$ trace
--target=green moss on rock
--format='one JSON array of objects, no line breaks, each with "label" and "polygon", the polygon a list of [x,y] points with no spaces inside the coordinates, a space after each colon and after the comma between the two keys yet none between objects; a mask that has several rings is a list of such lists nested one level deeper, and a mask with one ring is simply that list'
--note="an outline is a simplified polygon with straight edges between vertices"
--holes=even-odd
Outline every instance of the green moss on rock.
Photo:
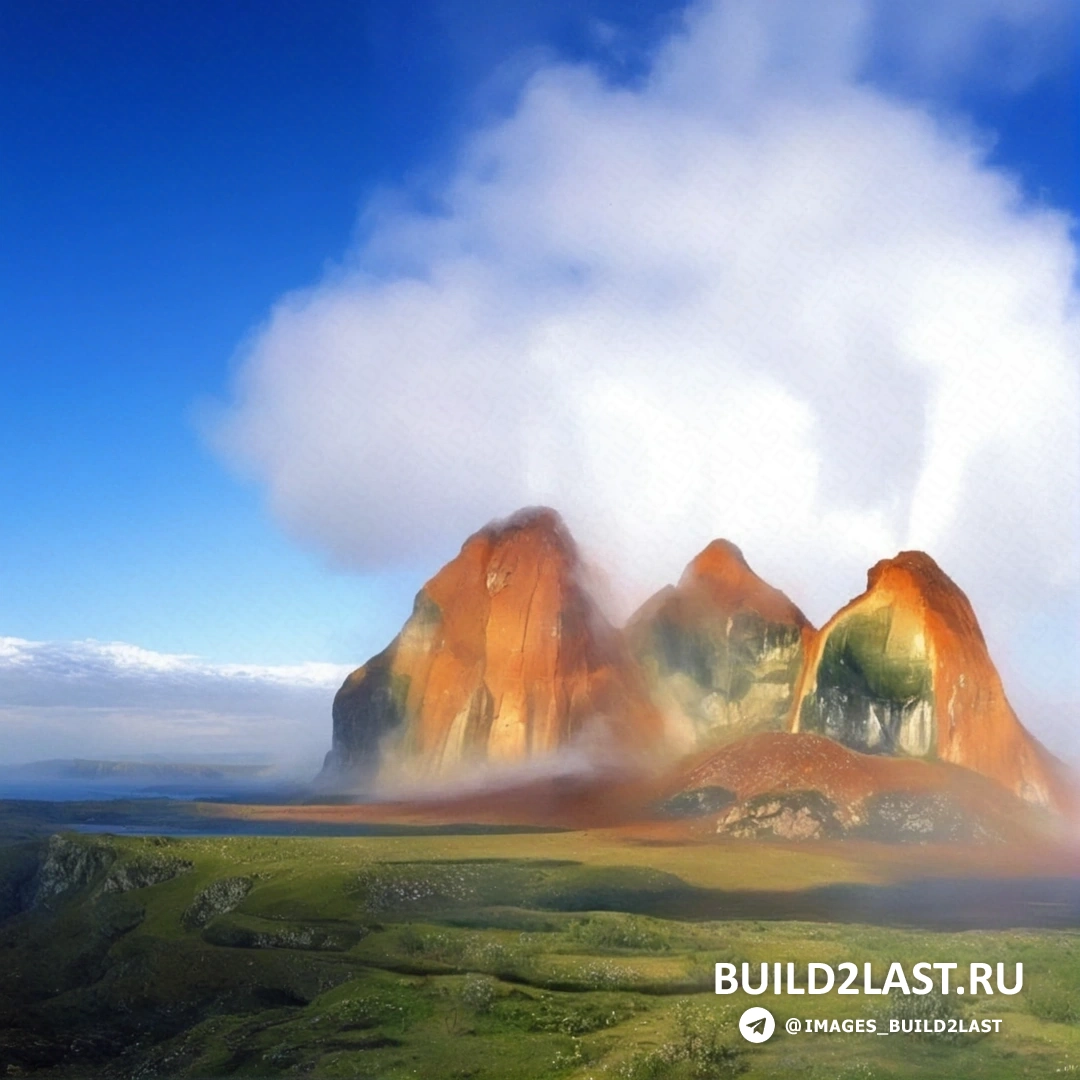
[{"label": "green moss on rock", "polygon": [[868,614],[856,613],[841,621],[828,636],[817,671],[815,691],[804,699],[800,708],[800,727],[805,731],[819,732],[859,751],[932,757],[936,743],[931,670],[924,652],[914,639],[894,634],[892,612],[887,608]]}]

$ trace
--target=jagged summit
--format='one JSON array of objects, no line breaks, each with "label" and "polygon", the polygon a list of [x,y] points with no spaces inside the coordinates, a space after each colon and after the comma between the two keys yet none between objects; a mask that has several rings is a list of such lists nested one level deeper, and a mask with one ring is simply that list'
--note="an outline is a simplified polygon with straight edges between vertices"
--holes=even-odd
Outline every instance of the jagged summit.
[{"label": "jagged summit", "polygon": [[805,637],[813,631],[804,615],[784,594],[766,583],[751,569],[738,547],[726,540],[714,540],[688,564],[677,586],[661,590],[632,617],[626,631],[629,644],[643,671],[653,697],[667,718],[673,735],[686,750],[727,741],[758,730],[780,730],[784,725],[801,663]]},{"label": "jagged summit", "polygon": [[734,543],[724,538],[718,538],[711,541],[688,565],[684,573],[721,579],[730,576],[741,576],[752,573],[741,549]]},{"label": "jagged summit", "polygon": [[867,592],[886,591],[909,603],[921,604],[933,608],[960,638],[972,638],[985,647],[983,636],[972,606],[964,593],[928,553],[918,550],[900,551],[894,558],[880,560],[867,572]]},{"label": "jagged summit", "polygon": [[1010,706],[969,600],[928,554],[908,550],[876,564],[868,573],[868,590],[840,610],[817,634],[800,678],[790,723],[792,731],[817,731],[857,750],[937,759],[959,764],[994,779],[1029,802],[1061,810],[1067,800],[1060,764],[1025,730]]},{"label": "jagged summit", "polygon": [[545,506],[530,506],[518,510],[504,518],[493,520],[466,541],[466,545],[480,535],[495,540],[504,538],[515,532],[526,532],[545,537],[570,552],[576,552],[576,546],[572,537],[560,514],[552,508]]},{"label": "jagged summit", "polygon": [[739,547],[725,539],[716,539],[706,546],[687,566],[677,588],[686,594],[697,589],[707,594],[712,603],[732,614],[739,611],[753,611],[770,622],[809,626],[809,622],[798,608],[786,595],[763,580],[751,569]]},{"label": "jagged summit", "polygon": [[558,514],[548,508],[531,508],[478,530],[418,594],[412,615],[392,645],[348,677],[334,702],[334,743],[325,772],[357,777],[448,777],[484,763],[517,764],[588,741],[614,758],[660,745],[663,724],[618,632],[606,621],[582,585],[577,547]]}]

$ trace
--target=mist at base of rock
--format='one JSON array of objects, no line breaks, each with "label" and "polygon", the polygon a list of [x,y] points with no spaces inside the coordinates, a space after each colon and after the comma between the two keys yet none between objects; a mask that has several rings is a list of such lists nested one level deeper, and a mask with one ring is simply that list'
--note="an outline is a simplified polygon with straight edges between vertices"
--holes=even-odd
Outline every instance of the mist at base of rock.
[{"label": "mist at base of rock", "polygon": [[[315,787],[322,794],[366,799],[453,799],[459,794],[511,787],[563,772],[598,778],[637,770],[643,778],[674,777],[732,749],[745,775],[757,777],[751,793],[720,775],[705,783],[700,770],[658,804],[660,816],[693,819],[721,808],[713,788],[736,792],[721,831],[728,835],[827,839],[855,834],[857,806],[880,794],[871,834],[886,839],[984,840],[1000,834],[996,816],[1071,818],[1078,805],[1069,771],[1033,738],[1010,707],[969,601],[925,552],[903,552],[870,568],[866,589],[817,631],[789,598],[756,575],[734,543],[714,540],[690,562],[677,585],[661,589],[620,629],[609,624],[591,595],[575,543],[555,510],[533,507],[480,529],[418,593],[412,614],[394,642],[346,678],[333,703],[333,743]],[[814,780],[797,768],[775,767],[785,755],[808,764]],[[828,808],[836,789],[850,786],[839,798],[836,818]]]}]

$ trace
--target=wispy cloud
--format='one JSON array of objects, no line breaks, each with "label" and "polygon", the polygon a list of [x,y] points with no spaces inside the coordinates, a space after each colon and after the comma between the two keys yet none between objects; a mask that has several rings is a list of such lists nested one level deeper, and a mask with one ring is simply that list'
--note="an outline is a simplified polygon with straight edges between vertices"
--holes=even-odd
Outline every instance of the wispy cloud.
[{"label": "wispy cloud", "polygon": [[[971,595],[1016,696],[1036,714],[1045,702],[1036,673],[1015,658],[1048,648],[1068,677],[1067,700],[1080,700],[1074,661],[1080,634],[1080,324],[1075,287],[1076,255],[1066,215],[1025,203],[1018,183],[985,162],[986,139],[940,123],[931,112],[868,78],[886,21],[880,3],[736,2],[693,7],[639,86],[615,86],[586,66],[550,65],[532,75],[513,114],[471,136],[429,211],[388,200],[370,209],[353,259],[317,288],[284,298],[245,352],[233,404],[217,436],[230,455],[265,482],[273,507],[293,534],[355,567],[388,567],[406,556],[439,562],[477,525],[534,501],[557,505],[587,549],[611,571],[625,608],[676,576],[692,553],[718,534],[738,541],[756,566],[820,621],[861,588],[866,566],[907,546],[927,548]],[[924,4],[910,18],[942,22],[936,40],[960,67],[988,57],[1000,25],[1041,40],[1064,5],[1000,3],[956,6],[944,23]],[[1032,725],[1054,741],[1053,711]]]},{"label": "wispy cloud", "polygon": [[36,642],[0,637],[0,765],[51,758],[168,756],[195,761],[216,755],[246,755],[253,759],[271,758],[302,774],[311,769],[328,747],[330,706],[335,691],[349,669],[340,665],[254,666],[212,664],[190,656],[163,654],[122,643],[78,642]]}]

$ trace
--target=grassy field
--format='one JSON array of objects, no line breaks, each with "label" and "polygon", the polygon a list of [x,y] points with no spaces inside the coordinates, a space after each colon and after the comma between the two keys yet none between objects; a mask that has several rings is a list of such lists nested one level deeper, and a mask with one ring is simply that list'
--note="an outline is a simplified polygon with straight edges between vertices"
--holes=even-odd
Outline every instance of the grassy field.
[{"label": "grassy field", "polygon": [[[692,1078],[1047,1077],[1080,1072],[1080,939],[1072,929],[1003,929],[958,932],[760,917],[744,907],[729,918],[685,917],[686,905],[719,911],[738,890],[754,890],[794,898],[824,883],[872,884],[912,875],[918,860],[909,852],[731,843],[714,845],[645,843],[610,832],[347,838],[30,836],[0,846],[0,1035],[0,1076],[131,1077],[303,1076],[393,1078]],[[1026,988],[1016,997],[919,999],[924,1016],[1000,1017],[1001,1032],[945,1038],[851,1034],[787,1035],[786,1017],[890,1019],[911,1008],[911,999],[888,997],[718,997],[712,992],[714,964],[724,961],[875,962],[879,982],[890,961],[1024,962]],[[777,1015],[777,1034],[760,1047],[742,1041],[736,1025],[743,1008],[763,1002]]]}]

